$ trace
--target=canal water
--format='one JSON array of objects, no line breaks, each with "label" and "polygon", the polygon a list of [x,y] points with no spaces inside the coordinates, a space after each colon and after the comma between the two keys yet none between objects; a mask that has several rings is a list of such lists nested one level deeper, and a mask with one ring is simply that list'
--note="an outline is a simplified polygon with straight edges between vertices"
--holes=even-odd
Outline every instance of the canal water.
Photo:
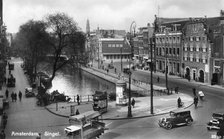
[{"label": "canal water", "polygon": [[107,91],[108,93],[115,92],[115,84],[102,79],[91,74],[80,69],[76,69],[74,70],[69,70],[58,72],[52,83],[52,88],[48,91],[53,92],[54,90],[58,90],[61,93],[63,93],[68,96],[72,97],[77,95],[78,94],[83,96],[90,95],[94,94],[94,93],[96,90]]}]

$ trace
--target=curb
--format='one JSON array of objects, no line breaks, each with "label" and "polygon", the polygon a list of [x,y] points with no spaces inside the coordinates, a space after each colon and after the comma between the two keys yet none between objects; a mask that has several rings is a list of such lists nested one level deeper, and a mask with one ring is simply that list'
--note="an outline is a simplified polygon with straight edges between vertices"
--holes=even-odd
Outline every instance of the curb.
[{"label": "curb", "polygon": [[[170,112],[165,112],[161,113],[155,114],[140,116],[133,117],[129,117],[115,118],[99,118],[99,120],[125,120],[136,119],[150,117],[162,115],[168,114]],[[59,114],[52,111],[45,106],[45,109],[51,113],[57,116],[64,117],[65,118],[69,118],[69,116]],[[184,109],[186,109],[192,106],[193,104],[192,102],[191,104],[183,108]]]}]

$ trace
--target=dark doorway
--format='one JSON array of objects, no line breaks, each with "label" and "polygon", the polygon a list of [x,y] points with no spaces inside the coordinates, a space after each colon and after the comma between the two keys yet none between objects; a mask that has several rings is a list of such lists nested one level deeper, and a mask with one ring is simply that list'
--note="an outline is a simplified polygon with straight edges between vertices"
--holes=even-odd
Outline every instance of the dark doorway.
[{"label": "dark doorway", "polygon": [[218,83],[218,73],[213,73],[212,78],[211,85],[219,84]]},{"label": "dark doorway", "polygon": [[186,68],[186,71],[185,78],[190,79],[190,69],[188,68]]},{"label": "dark doorway", "polygon": [[201,70],[199,72],[200,77],[199,75],[199,82],[204,82],[204,72],[205,71]]}]

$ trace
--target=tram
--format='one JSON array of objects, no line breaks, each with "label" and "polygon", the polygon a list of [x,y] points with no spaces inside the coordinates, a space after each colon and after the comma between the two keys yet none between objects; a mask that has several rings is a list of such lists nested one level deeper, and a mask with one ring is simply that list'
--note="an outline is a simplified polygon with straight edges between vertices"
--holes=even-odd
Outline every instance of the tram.
[{"label": "tram", "polygon": [[107,92],[105,91],[106,92],[99,91],[95,91],[95,94],[93,96],[93,110],[95,111],[99,111],[101,114],[107,112],[108,102],[107,96]]}]

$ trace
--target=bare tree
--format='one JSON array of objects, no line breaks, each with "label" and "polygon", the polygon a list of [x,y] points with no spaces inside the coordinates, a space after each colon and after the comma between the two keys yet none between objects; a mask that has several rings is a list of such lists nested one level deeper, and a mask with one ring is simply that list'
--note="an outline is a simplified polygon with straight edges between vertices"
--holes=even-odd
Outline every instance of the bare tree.
[{"label": "bare tree", "polygon": [[[73,19],[67,15],[63,13],[55,13],[57,14],[48,15],[46,19],[47,20],[46,22],[48,26],[48,28],[47,29],[51,37],[51,53],[49,53],[53,56],[52,67],[52,74],[49,81],[51,83],[55,76],[57,71],[70,62],[70,60],[62,61],[60,61],[60,59],[61,55],[66,53],[67,50],[72,48],[73,47],[77,47],[77,49],[80,49],[76,46],[78,46],[79,42],[75,42],[80,39],[73,39],[76,38],[80,38],[78,34],[80,34],[77,32],[80,32],[78,27],[77,26],[77,25]],[[77,45],[72,45],[75,44]]]}]

